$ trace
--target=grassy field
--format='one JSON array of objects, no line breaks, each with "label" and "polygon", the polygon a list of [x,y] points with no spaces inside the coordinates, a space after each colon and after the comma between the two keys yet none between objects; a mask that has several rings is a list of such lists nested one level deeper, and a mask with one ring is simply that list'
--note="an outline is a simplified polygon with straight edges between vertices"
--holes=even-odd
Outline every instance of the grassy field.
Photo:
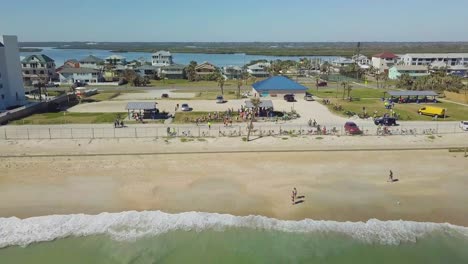
[{"label": "grassy field", "polygon": [[[364,106],[367,112],[371,117],[375,111],[377,111],[377,115],[381,116],[385,113],[390,113],[385,108],[383,102],[377,99],[364,99],[357,101],[350,102],[345,100],[332,98],[330,105],[326,105],[331,111],[339,115],[346,116],[345,112],[349,111],[357,113],[362,113]],[[418,109],[424,106],[424,104],[395,104],[395,108],[394,111],[400,116],[400,120],[411,121],[431,121],[433,117],[420,115],[417,112]],[[435,104],[429,104],[437,107],[446,108],[448,117],[444,120],[448,121],[468,120],[468,107],[448,102],[444,102]],[[335,103],[343,107],[343,111],[337,111],[333,109]]]},{"label": "grassy field", "polygon": [[[183,79],[177,79],[173,80],[151,80],[149,86],[158,87],[169,87],[173,86],[178,87],[218,87],[218,83],[215,81],[199,81],[191,82],[187,80]],[[237,81],[235,80],[226,80],[225,83],[224,87],[226,88],[233,87],[237,88]]]},{"label": "grassy field", "polygon": [[[173,123],[181,124],[184,123],[194,123],[197,118],[203,119],[201,118],[207,118],[209,113],[210,112],[177,112],[173,121]],[[211,123],[223,123],[223,118],[216,120],[211,120]],[[235,117],[239,115],[235,111],[232,115],[234,118],[233,122],[235,122]],[[220,112],[220,115],[223,116],[223,113]]]},{"label": "grassy field", "polygon": [[[361,98],[381,98],[383,97],[386,90],[382,89],[364,88],[353,88],[350,94],[354,99],[354,97]],[[335,85],[333,88],[329,87],[330,88],[320,88],[319,86],[318,92],[315,87],[310,89],[309,90],[310,93],[321,98],[326,98],[330,99],[335,98],[342,98],[343,96],[343,88],[339,86],[338,91]],[[344,95],[347,96],[347,93]]]},{"label": "grassy field", "polygon": [[109,123],[113,123],[119,114],[120,114],[122,118],[126,117],[127,113],[77,113],[61,112],[56,113],[49,113],[35,114],[31,116],[15,121],[14,121],[9,124],[20,125],[35,124],[35,125],[58,124],[68,124],[72,123],[77,124],[86,124]]}]

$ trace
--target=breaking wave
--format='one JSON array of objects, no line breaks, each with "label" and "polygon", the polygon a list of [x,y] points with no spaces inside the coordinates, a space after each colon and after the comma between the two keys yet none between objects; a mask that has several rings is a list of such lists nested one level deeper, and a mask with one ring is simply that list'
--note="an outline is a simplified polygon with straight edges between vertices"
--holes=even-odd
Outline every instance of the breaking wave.
[{"label": "breaking wave", "polygon": [[86,215],[82,214],[45,216],[21,219],[15,217],[7,218],[0,218],[0,248],[11,246],[26,246],[32,243],[50,241],[71,236],[108,235],[113,239],[121,241],[134,240],[142,237],[157,235],[177,230],[190,231],[201,231],[209,229],[219,231],[229,228],[247,228],[251,229],[303,233],[311,233],[315,232],[343,234],[368,243],[377,243],[387,245],[396,245],[406,242],[415,242],[420,238],[433,232],[440,232],[450,235],[460,235],[468,237],[468,228],[444,223],[435,223],[404,221],[383,221],[372,219],[365,222],[351,222],[319,221],[307,219],[299,221],[280,220],[261,216],[236,216],[225,214],[190,212],[175,214],[170,214],[159,211],[146,211],[142,212],[130,211],[119,213],[102,213],[98,215]]}]

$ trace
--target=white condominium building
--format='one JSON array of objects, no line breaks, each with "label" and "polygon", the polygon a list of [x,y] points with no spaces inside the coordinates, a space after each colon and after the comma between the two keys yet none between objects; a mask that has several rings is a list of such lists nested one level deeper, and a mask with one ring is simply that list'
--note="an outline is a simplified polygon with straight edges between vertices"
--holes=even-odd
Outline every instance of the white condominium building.
[{"label": "white condominium building", "polygon": [[4,110],[16,106],[25,105],[25,95],[22,77],[22,73],[17,36],[3,36],[3,42],[0,38],[0,110]]},{"label": "white condominium building", "polygon": [[409,53],[401,56],[400,60],[406,65],[430,65],[436,62],[440,62],[444,63],[448,66],[463,65],[468,65],[468,53]]}]

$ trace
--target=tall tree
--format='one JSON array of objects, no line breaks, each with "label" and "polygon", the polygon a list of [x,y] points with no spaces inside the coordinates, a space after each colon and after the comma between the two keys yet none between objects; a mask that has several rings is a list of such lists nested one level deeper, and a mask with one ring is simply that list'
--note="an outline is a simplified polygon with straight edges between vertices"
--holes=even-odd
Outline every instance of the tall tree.
[{"label": "tall tree", "polygon": [[218,86],[219,86],[221,90],[221,94],[224,95],[224,91],[225,79],[223,75],[219,74],[219,76],[217,78]]},{"label": "tall tree", "polygon": [[242,83],[243,85],[242,79],[238,79],[237,82],[237,87],[238,89],[237,94],[237,98],[239,99],[241,95],[240,96],[241,91]]},{"label": "tall tree", "polygon": [[260,98],[256,97],[255,98],[251,98],[251,102],[253,106],[253,109],[250,121],[248,127],[247,141],[250,141],[250,137],[251,131],[253,128],[253,122],[255,118],[255,115],[258,111],[259,107],[261,103],[261,102]]},{"label": "tall tree", "polygon": [[197,65],[197,62],[193,61],[192,60],[188,66],[187,65],[186,72],[188,80],[193,82],[194,81],[196,80],[196,71],[195,69]]}]

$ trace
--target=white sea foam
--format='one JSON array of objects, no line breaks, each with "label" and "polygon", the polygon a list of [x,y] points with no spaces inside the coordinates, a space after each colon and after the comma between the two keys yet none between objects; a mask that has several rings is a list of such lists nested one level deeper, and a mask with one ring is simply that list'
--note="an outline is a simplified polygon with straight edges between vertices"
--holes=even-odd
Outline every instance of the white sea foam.
[{"label": "white sea foam", "polygon": [[107,235],[116,240],[134,240],[146,236],[152,236],[176,230],[195,231],[201,231],[209,229],[216,230],[222,230],[228,228],[246,228],[289,232],[308,233],[318,232],[327,233],[331,232],[346,235],[365,242],[394,245],[404,242],[414,242],[425,235],[434,232],[440,232],[452,235],[459,234],[468,237],[468,228],[453,225],[446,223],[426,223],[406,221],[383,221],[372,219],[366,222],[347,222],[304,220],[298,221],[288,221],[258,216],[236,216],[224,214],[193,212],[170,214],[159,211],[149,211],[141,212],[132,211],[119,213],[102,213],[98,215],[86,215],[82,214],[68,215],[59,215],[19,219],[14,217],[8,218],[0,218],[0,248],[16,245],[26,246],[32,243],[48,241],[73,236]]}]

